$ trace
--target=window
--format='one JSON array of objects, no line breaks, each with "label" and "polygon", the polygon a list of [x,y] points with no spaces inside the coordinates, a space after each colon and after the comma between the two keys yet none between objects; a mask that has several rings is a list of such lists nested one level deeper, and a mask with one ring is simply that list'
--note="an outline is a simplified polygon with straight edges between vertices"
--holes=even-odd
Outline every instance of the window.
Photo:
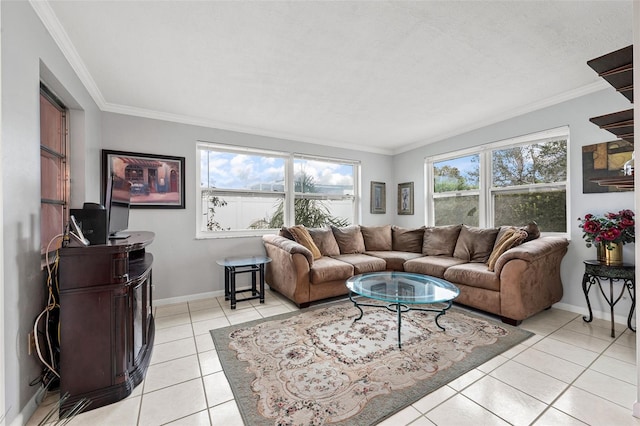
[{"label": "window", "polygon": [[567,208],[568,128],[562,128],[493,144],[459,153],[429,158],[426,163],[428,195],[427,200],[428,224],[441,225],[462,223],[473,226],[493,227],[524,224],[534,219],[544,232],[566,233],[569,225]]},{"label": "window", "polygon": [[355,223],[356,213],[358,162],[307,156],[289,153],[234,147],[201,142],[197,145],[199,171],[197,237],[257,235],[295,224],[300,224],[310,227],[318,227],[332,224],[340,226]]},{"label": "window", "polygon": [[41,253],[45,254],[49,242],[55,237],[63,233],[68,214],[68,204],[69,196],[67,166],[68,147],[67,130],[67,114],[64,106],[45,86],[41,85],[40,102],[40,117],[41,147],[40,151],[41,165]]},{"label": "window", "polygon": [[355,212],[355,172],[356,164],[311,157],[294,156],[295,224],[300,224],[309,227],[320,227],[328,225],[345,226],[354,222]]}]

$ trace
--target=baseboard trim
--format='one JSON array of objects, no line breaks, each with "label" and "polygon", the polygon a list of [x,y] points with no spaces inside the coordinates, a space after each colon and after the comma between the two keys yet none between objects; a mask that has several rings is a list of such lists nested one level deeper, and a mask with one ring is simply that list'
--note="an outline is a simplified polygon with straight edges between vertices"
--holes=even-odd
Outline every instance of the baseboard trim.
[{"label": "baseboard trim", "polygon": [[21,426],[26,425],[38,408],[38,398],[42,397],[43,388],[39,387],[37,391],[13,420],[10,426]]},{"label": "baseboard trim", "polygon": [[[555,308],[564,310],[580,314],[584,316],[588,315],[588,310],[586,306],[577,306],[564,303],[557,303],[552,306]],[[616,311],[614,311],[614,322],[620,324],[626,325],[627,323],[628,312],[621,312],[620,314]],[[593,317],[601,320],[610,321],[611,317],[609,311],[599,311],[593,310]],[[632,317],[632,324],[634,324],[634,320]]]},{"label": "baseboard trim", "polygon": [[172,304],[181,303],[199,300],[204,299],[217,297],[224,296],[224,290],[217,290],[219,291],[208,292],[176,297],[160,299],[154,299],[153,302],[154,306],[160,306]]}]

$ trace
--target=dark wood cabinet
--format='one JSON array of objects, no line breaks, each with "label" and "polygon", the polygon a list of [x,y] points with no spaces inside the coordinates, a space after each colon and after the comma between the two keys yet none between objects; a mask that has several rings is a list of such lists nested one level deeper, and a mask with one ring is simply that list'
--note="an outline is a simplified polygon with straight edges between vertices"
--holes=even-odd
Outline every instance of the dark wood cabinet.
[{"label": "dark wood cabinet", "polygon": [[121,240],[113,240],[106,244],[83,247],[66,247],[60,250],[59,273],[60,319],[60,380],[61,396],[68,393],[69,397],[60,408],[65,410],[85,398],[92,402],[87,409],[93,409],[124,399],[143,380],[151,357],[154,338],[154,321],[152,313],[152,272],[153,256],[145,249],[155,238],[152,232],[132,232],[129,238]]}]

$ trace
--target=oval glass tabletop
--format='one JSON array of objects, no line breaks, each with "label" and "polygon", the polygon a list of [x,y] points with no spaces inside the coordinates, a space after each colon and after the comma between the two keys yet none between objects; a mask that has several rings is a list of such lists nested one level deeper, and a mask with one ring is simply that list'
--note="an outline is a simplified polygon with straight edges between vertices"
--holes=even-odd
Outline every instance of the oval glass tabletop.
[{"label": "oval glass tabletop", "polygon": [[459,290],[456,286],[445,280],[426,275],[402,272],[378,272],[353,276],[346,281],[347,288],[352,292],[369,298],[388,302],[408,304],[424,304],[448,302],[459,296]]}]

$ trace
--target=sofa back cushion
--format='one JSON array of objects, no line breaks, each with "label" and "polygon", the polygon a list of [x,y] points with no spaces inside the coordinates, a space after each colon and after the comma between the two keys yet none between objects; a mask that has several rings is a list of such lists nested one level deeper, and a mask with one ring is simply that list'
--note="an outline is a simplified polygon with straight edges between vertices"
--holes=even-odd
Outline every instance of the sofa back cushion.
[{"label": "sofa back cushion", "polygon": [[384,225],[386,226],[370,227],[361,226],[361,231],[364,241],[366,251],[392,251],[392,234],[391,225]]},{"label": "sofa back cushion", "polygon": [[400,251],[418,253],[422,253],[424,231],[424,227],[409,229],[396,226],[392,226],[392,249],[395,251]]},{"label": "sofa back cushion", "polygon": [[422,249],[422,253],[426,255],[435,256],[443,255],[444,256],[452,256],[455,249],[462,225],[451,225],[449,226],[426,227],[424,231],[424,236]]},{"label": "sofa back cushion", "polygon": [[288,228],[288,229],[291,234],[296,242],[302,245],[311,251],[314,260],[319,259],[322,255],[319,249],[316,245],[307,229],[301,225],[298,225]]},{"label": "sofa back cushion", "polygon": [[493,249],[499,229],[497,228],[480,228],[463,225],[456,243],[453,255],[454,257],[471,262],[486,263]]},{"label": "sofa back cushion", "polygon": [[340,254],[345,254],[362,253],[366,250],[362,234],[358,225],[350,225],[352,226],[337,228],[339,227],[332,226],[331,228],[340,250]]},{"label": "sofa back cushion", "polygon": [[308,230],[313,240],[323,256],[335,256],[340,255],[340,249],[331,228],[325,227],[327,228],[309,228]]}]

